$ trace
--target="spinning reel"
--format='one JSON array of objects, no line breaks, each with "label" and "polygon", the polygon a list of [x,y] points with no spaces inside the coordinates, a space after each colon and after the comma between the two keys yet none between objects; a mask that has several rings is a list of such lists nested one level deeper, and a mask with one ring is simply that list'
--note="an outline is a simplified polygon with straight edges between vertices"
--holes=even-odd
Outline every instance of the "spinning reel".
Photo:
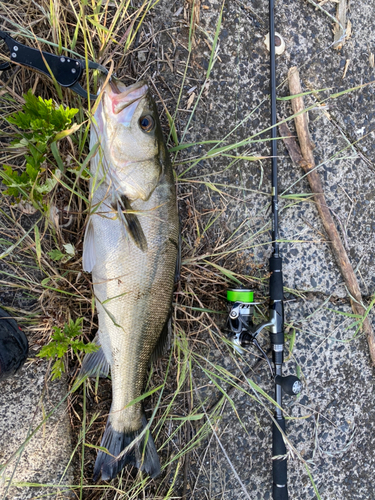
[{"label": "spinning reel", "polygon": [[241,354],[245,353],[243,348],[253,344],[261,354],[262,358],[267,362],[272,378],[276,384],[280,386],[286,394],[293,395],[299,394],[302,389],[302,384],[298,377],[291,375],[285,377],[276,373],[269,358],[257,340],[258,335],[266,328],[275,326],[275,315],[273,315],[269,321],[254,326],[253,322],[254,306],[261,302],[254,302],[254,291],[247,289],[231,289],[227,291],[227,299],[230,307],[226,328],[229,337],[233,344],[235,350]]}]

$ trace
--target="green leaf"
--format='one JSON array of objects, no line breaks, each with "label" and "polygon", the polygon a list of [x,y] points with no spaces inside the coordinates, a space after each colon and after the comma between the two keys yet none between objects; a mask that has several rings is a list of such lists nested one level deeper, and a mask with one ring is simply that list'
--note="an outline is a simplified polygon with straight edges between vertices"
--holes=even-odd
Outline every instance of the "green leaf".
[{"label": "green leaf", "polygon": [[176,129],[175,124],[172,117],[166,108],[166,113],[170,128],[171,132],[171,135],[176,146],[178,146],[179,143]]},{"label": "green leaf", "polygon": [[348,317],[356,318],[361,319],[362,317],[361,315],[352,313],[348,313],[343,311],[338,310],[328,307],[326,309],[331,311],[337,314]]},{"label": "green leaf", "polygon": [[44,194],[46,194],[52,191],[53,189],[57,184],[57,180],[59,177],[60,172],[61,171],[57,170],[54,173],[54,177],[52,178],[48,178],[45,183],[39,186],[35,186],[35,190],[39,193]]},{"label": "green leaf", "polygon": [[56,135],[54,138],[54,142],[56,142],[64,138],[69,136],[79,130],[83,123],[79,124],[72,124],[74,125],[70,128],[62,131],[56,134]]},{"label": "green leaf", "polygon": [[41,242],[39,229],[37,225],[35,225],[34,230],[35,237],[35,241],[36,253],[39,265],[40,265],[42,251],[41,246]]},{"label": "green leaf", "polygon": [[65,371],[64,357],[71,348],[75,355],[76,354],[94,352],[98,350],[100,347],[93,343],[89,343],[85,344],[82,340],[73,338],[81,336],[82,330],[83,318],[79,318],[75,321],[71,320],[64,325],[63,329],[54,326],[51,342],[47,345],[42,347],[37,356],[41,358],[54,359],[55,361],[52,367],[52,380],[59,378]]},{"label": "green leaf", "polygon": [[233,272],[226,269],[218,265],[213,263],[206,260],[203,261],[212,266],[218,270],[225,276],[229,279],[242,286],[242,283],[235,277]]},{"label": "green leaf", "polygon": [[218,140],[209,140],[200,142],[192,143],[187,143],[181,144],[175,147],[169,148],[169,151],[170,153],[175,152],[189,148],[199,145],[202,145],[214,143],[218,143]]},{"label": "green leaf", "polygon": [[[65,251],[65,253],[63,252],[59,249],[54,249],[52,250],[47,253],[50,258],[54,261],[62,261],[65,263],[69,261],[75,254],[75,249],[73,245],[69,243],[68,244],[64,244],[63,247]],[[47,283],[43,279],[42,283],[43,285]]]},{"label": "green leaf", "polygon": [[63,246],[65,250],[68,255],[73,256],[75,255],[75,250],[74,246],[70,243],[66,244],[63,245]]},{"label": "green leaf", "polygon": [[67,336],[71,338],[73,337],[81,334],[82,325],[83,321],[83,318],[78,318],[75,323],[74,321],[70,319],[68,324],[64,324],[64,332]]},{"label": "green leaf", "polygon": [[52,380],[59,379],[60,379],[62,375],[65,371],[65,367],[63,359],[60,359],[56,360],[52,367]]},{"label": "green leaf", "polygon": [[61,250],[55,249],[48,252],[47,253],[50,258],[54,261],[58,261],[63,259],[65,256],[65,254],[60,251]]},{"label": "green leaf", "polygon": [[163,384],[152,389],[146,393],[136,398],[127,404],[125,405],[124,409],[125,409],[134,405],[135,404],[140,402],[145,399],[151,395],[164,387],[164,384]]},{"label": "green leaf", "polygon": [[83,345],[82,350],[85,353],[91,353],[96,352],[99,350],[99,346],[95,343],[87,343]]},{"label": "green leaf", "polygon": [[111,455],[105,447],[94,445],[90,444],[85,442],[85,446],[91,448],[92,448],[98,451],[101,451],[111,456],[113,456],[113,458],[117,458],[115,456]]},{"label": "green leaf", "polygon": [[55,356],[56,354],[56,352],[55,345],[51,343],[49,345],[43,346],[39,353],[36,355],[37,357],[46,358],[51,358]]},{"label": "green leaf", "polygon": [[35,181],[38,175],[39,171],[39,167],[41,167],[33,160],[34,159],[29,157],[30,160],[31,161],[26,164],[26,173],[28,176],[31,183]]},{"label": "green leaf", "polygon": [[201,420],[205,415],[204,413],[200,413],[200,414],[189,415],[185,417],[173,417],[172,420],[179,421],[194,421]]},{"label": "green leaf", "polygon": [[51,147],[51,151],[55,159],[60,170],[61,171],[63,172],[64,170],[64,165],[58,149],[57,144],[56,142],[52,142],[50,146]]},{"label": "green leaf", "polygon": [[289,350],[292,354],[296,339],[296,329],[294,328],[292,328],[290,333],[288,334],[289,340]]}]

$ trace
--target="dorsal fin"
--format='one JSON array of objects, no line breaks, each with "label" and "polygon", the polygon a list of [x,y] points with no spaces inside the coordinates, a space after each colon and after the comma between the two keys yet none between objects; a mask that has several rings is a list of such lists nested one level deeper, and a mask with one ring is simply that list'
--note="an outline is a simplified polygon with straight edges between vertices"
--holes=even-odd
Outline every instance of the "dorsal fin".
[{"label": "dorsal fin", "polygon": [[151,356],[151,361],[152,363],[156,361],[161,357],[170,346],[170,342],[172,335],[172,311],[170,310],[166,321],[164,325],[156,345],[153,352]]}]

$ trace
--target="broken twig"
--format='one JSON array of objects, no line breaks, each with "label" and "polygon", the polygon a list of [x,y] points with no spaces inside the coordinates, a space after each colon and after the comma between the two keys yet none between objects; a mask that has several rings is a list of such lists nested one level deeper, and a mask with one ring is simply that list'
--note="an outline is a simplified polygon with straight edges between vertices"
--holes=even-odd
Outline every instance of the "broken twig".
[{"label": "broken twig", "polygon": [[337,20],[333,30],[334,38],[334,47],[336,50],[340,50],[344,44],[346,39],[349,38],[351,30],[351,24],[350,20],[347,21],[348,0],[339,0],[337,7],[336,16]]}]

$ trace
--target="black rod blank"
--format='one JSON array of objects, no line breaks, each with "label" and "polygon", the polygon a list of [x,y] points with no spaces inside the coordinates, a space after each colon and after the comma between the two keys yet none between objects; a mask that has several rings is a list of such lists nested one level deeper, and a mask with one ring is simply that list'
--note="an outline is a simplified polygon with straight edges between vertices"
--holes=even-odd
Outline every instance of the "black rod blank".
[{"label": "black rod blank", "polygon": [[269,26],[270,30],[269,34],[270,48],[270,90],[271,128],[271,145],[272,167],[272,215],[273,219],[272,230],[272,235],[273,253],[277,256],[279,252],[278,235],[278,209],[277,160],[277,129],[276,125],[277,121],[276,106],[276,82],[275,43],[274,8],[274,0],[269,0]]},{"label": "black rod blank", "polygon": [[275,33],[274,10],[274,0],[269,0],[269,21],[270,61],[270,96],[271,118],[271,142],[272,172],[271,176],[272,184],[272,245],[273,249],[270,261],[270,318],[273,323],[270,334],[276,378],[275,383],[275,399],[278,405],[275,411],[275,420],[277,424],[273,423],[273,443],[272,447],[273,463],[273,500],[288,500],[286,448],[282,434],[285,430],[285,419],[281,410],[282,400],[282,388],[279,382],[282,378],[282,373],[284,342],[284,323],[283,292],[282,259],[279,254],[278,215],[278,179],[277,156],[277,137],[276,88]]}]

